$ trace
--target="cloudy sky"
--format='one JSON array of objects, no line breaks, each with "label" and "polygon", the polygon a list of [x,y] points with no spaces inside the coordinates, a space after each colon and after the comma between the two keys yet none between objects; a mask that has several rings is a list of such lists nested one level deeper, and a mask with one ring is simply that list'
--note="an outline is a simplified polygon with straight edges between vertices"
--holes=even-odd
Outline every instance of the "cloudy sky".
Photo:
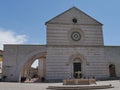
[{"label": "cloudy sky", "polygon": [[3,29],[5,28],[0,28],[0,48],[3,49],[3,44],[24,44],[27,40],[27,36],[25,34],[21,35],[17,34],[11,30]]},{"label": "cloudy sky", "polygon": [[103,28],[104,36],[104,41],[105,45],[109,45],[120,46],[120,22],[120,0],[0,0],[0,49],[3,49],[3,44],[46,44],[46,28],[44,24],[45,22],[59,14],[72,7],[75,6],[86,13],[99,21],[104,24]]}]

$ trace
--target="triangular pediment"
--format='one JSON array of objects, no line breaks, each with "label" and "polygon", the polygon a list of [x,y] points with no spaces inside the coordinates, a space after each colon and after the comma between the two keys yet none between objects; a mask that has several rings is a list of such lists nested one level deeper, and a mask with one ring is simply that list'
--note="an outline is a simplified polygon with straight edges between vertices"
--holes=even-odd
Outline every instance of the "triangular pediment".
[{"label": "triangular pediment", "polygon": [[73,18],[75,18],[77,19],[77,24],[91,24],[98,25],[102,25],[102,24],[93,18],[88,15],[82,11],[75,7],[73,7],[68,10],[53,18],[47,22],[45,23],[48,24],[73,24],[73,20],[72,22]]}]

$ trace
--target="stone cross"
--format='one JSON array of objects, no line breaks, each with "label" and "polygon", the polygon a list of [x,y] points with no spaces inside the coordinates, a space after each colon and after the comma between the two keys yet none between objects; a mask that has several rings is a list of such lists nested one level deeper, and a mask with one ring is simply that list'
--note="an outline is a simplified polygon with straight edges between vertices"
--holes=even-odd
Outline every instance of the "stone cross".
[{"label": "stone cross", "polygon": [[76,71],[78,72],[74,72],[77,74],[77,78],[80,78],[81,71]]}]

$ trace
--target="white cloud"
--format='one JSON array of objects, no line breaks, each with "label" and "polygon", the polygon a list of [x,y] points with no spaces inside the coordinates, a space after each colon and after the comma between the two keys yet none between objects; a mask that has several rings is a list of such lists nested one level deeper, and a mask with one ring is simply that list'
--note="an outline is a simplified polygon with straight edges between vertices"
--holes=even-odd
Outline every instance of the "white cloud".
[{"label": "white cloud", "polygon": [[14,32],[10,30],[7,30],[3,28],[0,28],[0,49],[3,49],[3,44],[22,44],[26,42],[27,40],[27,36],[25,35],[19,35]]}]

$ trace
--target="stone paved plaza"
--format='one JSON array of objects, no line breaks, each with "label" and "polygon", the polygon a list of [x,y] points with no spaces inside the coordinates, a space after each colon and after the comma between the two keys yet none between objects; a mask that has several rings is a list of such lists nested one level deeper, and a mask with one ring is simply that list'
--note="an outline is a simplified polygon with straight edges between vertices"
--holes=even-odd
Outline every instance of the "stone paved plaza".
[{"label": "stone paved plaza", "polygon": [[[0,90],[48,90],[46,88],[49,86],[60,86],[63,84],[61,83],[15,83],[1,82],[0,85]],[[120,90],[120,80],[114,80],[110,81],[99,81],[98,80],[97,85],[106,85],[111,84],[116,88],[106,89],[98,89],[101,90]]]}]

